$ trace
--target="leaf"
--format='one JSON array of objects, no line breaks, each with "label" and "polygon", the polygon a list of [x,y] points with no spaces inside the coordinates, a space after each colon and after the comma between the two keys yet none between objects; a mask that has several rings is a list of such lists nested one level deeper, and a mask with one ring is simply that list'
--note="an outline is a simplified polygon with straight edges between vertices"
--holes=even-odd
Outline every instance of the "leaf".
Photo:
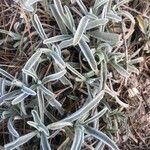
[{"label": "leaf", "polygon": [[113,63],[110,64],[115,68],[118,73],[125,77],[128,77],[129,75],[129,74],[122,66],[118,64],[113,62]]},{"label": "leaf", "polygon": [[83,0],[76,0],[76,1],[80,8],[82,12],[86,15],[88,14],[88,11],[86,7],[82,1]]},{"label": "leaf", "polygon": [[40,117],[43,123],[44,119],[44,112],[45,106],[43,93],[37,86],[37,93],[38,105],[40,116]]},{"label": "leaf", "polygon": [[22,91],[27,94],[30,95],[35,96],[36,94],[36,92],[30,88],[27,87],[23,85],[22,87]]},{"label": "leaf", "polygon": [[22,93],[20,90],[14,90],[14,91],[7,93],[6,94],[1,96],[0,99],[0,106],[4,101],[8,101],[13,99],[18,95]]},{"label": "leaf", "polygon": [[1,74],[12,81],[13,79],[14,81],[14,77],[10,74],[4,70],[0,68],[0,74]]},{"label": "leaf", "polygon": [[61,19],[66,26],[67,26],[69,30],[72,30],[72,27],[71,27],[69,22],[68,19],[67,19],[65,14],[60,0],[54,0],[54,5],[57,11],[57,12],[61,18]]},{"label": "leaf", "polygon": [[7,127],[9,131],[13,136],[18,138],[19,136],[19,135],[15,128],[14,129],[12,118],[9,118],[7,125]]},{"label": "leaf", "polygon": [[4,145],[5,149],[10,150],[14,150],[14,149],[19,147],[20,146],[24,144],[34,137],[34,136],[38,133],[34,131],[32,132],[20,137],[14,141],[10,143]]},{"label": "leaf", "polygon": [[65,69],[61,71],[60,72],[49,75],[45,77],[44,78],[42,81],[43,84],[45,84],[49,82],[57,80],[64,76],[66,74],[66,70]]},{"label": "leaf", "polygon": [[52,37],[44,40],[43,43],[46,44],[53,44],[54,43],[63,41],[71,38],[71,36],[67,35],[58,35],[53,37]]},{"label": "leaf", "polygon": [[29,70],[36,64],[40,57],[42,53],[39,49],[38,51],[35,52],[26,63],[23,69],[25,70]]},{"label": "leaf", "polygon": [[81,39],[79,43],[79,46],[81,50],[88,62],[93,71],[97,74],[98,70],[97,68],[97,64],[91,50],[87,43],[83,40]]},{"label": "leaf", "polygon": [[56,130],[61,129],[67,126],[73,126],[73,124],[69,122],[58,122],[50,124],[46,127],[51,130]]},{"label": "leaf", "polygon": [[111,10],[108,12],[107,13],[106,17],[109,19],[111,19],[117,22],[119,22],[123,19],[121,17],[117,15],[117,13]]},{"label": "leaf", "polygon": [[29,96],[27,95],[29,94],[23,93],[18,96],[12,101],[12,105],[15,105],[23,101],[24,101],[25,98]]},{"label": "leaf", "polygon": [[40,36],[43,40],[46,39],[47,39],[47,35],[45,33],[41,23],[39,19],[37,14],[34,14],[32,18],[32,23],[34,27]]},{"label": "leaf", "polygon": [[63,49],[69,47],[73,45],[73,38],[70,38],[72,39],[62,41],[59,45],[61,49]]},{"label": "leaf", "polygon": [[72,27],[72,31],[74,27],[75,29],[75,24],[74,19],[71,12],[69,8],[65,5],[64,8],[66,13],[66,17],[67,17],[71,27]]},{"label": "leaf", "polygon": [[59,29],[60,29],[62,34],[67,34],[67,30],[64,24],[65,23],[63,23],[61,18],[56,10],[55,6],[51,4],[50,3],[50,8],[53,15],[59,27]]},{"label": "leaf", "polygon": [[75,128],[75,132],[72,147],[71,145],[71,150],[80,150],[83,142],[84,142],[84,128],[82,126],[78,126]]},{"label": "leaf", "polygon": [[92,117],[88,119],[84,122],[84,124],[88,124],[101,117],[107,112],[108,108],[106,106],[105,108]]},{"label": "leaf", "polygon": [[89,21],[87,25],[86,30],[88,30],[98,27],[102,25],[106,25],[108,21],[108,19],[104,18],[106,19],[98,19],[91,21]]},{"label": "leaf", "polygon": [[69,116],[65,118],[61,121],[60,122],[64,121],[67,122],[71,122],[76,120],[80,117],[87,113],[88,112],[98,104],[102,99],[104,95],[104,91],[100,91],[93,100],[92,100],[86,104],[74,113]]},{"label": "leaf", "polygon": [[37,75],[30,70],[22,69],[22,72],[29,76],[33,78],[36,83],[38,80],[38,79]]},{"label": "leaf", "polygon": [[120,36],[118,34],[105,32],[100,32],[96,30],[97,31],[93,31],[89,32],[90,36],[91,36],[97,39],[110,44],[112,45],[117,44],[120,40]]},{"label": "leaf", "polygon": [[94,6],[93,9],[94,10],[100,9],[98,8],[100,7],[109,1],[110,0],[95,0]]},{"label": "leaf", "polygon": [[49,142],[48,143],[48,138],[44,132],[42,132],[40,137],[41,141],[42,150],[51,150]]},{"label": "leaf", "polygon": [[66,63],[67,68],[73,73],[79,77],[82,81],[86,81],[86,78],[75,69],[70,65],[68,64],[70,63]]},{"label": "leaf", "polygon": [[83,35],[83,34],[85,31],[88,24],[89,19],[85,16],[86,17],[82,17],[80,21],[77,29],[75,33],[73,41],[73,45],[77,45],[81,39]]},{"label": "leaf", "polygon": [[119,150],[118,146],[116,145],[114,141],[110,139],[107,135],[102,132],[88,126],[84,126],[87,133],[96,138],[103,142],[114,150]]},{"label": "leaf", "polygon": [[52,97],[54,97],[54,93],[52,92],[48,89],[42,84],[38,87],[44,92],[44,93]]}]

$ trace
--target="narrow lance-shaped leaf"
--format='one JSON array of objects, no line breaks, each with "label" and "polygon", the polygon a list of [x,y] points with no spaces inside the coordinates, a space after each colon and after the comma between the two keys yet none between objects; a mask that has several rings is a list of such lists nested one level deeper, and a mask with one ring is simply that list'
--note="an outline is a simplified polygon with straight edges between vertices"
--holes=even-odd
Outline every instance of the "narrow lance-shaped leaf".
[{"label": "narrow lance-shaped leaf", "polygon": [[9,150],[13,150],[20,146],[24,144],[34,137],[34,136],[38,133],[34,131],[32,132],[20,137],[14,141],[10,143],[4,145],[5,149]]},{"label": "narrow lance-shaped leaf", "polygon": [[20,90],[17,90],[7,93],[4,95],[0,97],[0,103],[1,105],[4,101],[8,101],[13,99],[17,97],[16,96],[22,93]]},{"label": "narrow lance-shaped leaf", "polygon": [[83,123],[86,124],[87,124],[92,122],[97,119],[101,117],[107,112],[108,108],[106,107],[98,113],[92,117],[88,119]]},{"label": "narrow lance-shaped leaf", "polygon": [[24,101],[25,98],[29,96],[27,95],[29,94],[23,93],[18,96],[12,101],[12,105],[15,105],[23,101]]},{"label": "narrow lance-shaped leaf", "polygon": [[36,30],[40,36],[43,40],[47,38],[47,35],[45,33],[41,23],[39,19],[37,14],[35,14],[34,16],[33,14],[32,21],[33,25]]},{"label": "narrow lance-shaped leaf", "polygon": [[84,142],[84,128],[82,126],[78,126],[75,128],[75,132],[72,147],[71,145],[71,150],[80,150],[83,142]]},{"label": "narrow lance-shaped leaf", "polygon": [[1,74],[12,81],[13,79],[14,81],[14,77],[10,74],[4,70],[0,68],[0,74]]},{"label": "narrow lance-shaped leaf", "polygon": [[44,132],[42,132],[41,135],[40,140],[41,138],[41,142],[42,150],[51,150],[50,145],[48,141],[48,138]]},{"label": "narrow lance-shaped leaf", "polygon": [[24,67],[25,70],[30,70],[35,64],[39,59],[42,53],[39,49],[38,51],[33,54],[27,62]]},{"label": "narrow lance-shaped leaf", "polygon": [[69,122],[75,121],[76,120],[80,117],[87,113],[88,112],[99,103],[102,99],[104,95],[104,91],[100,91],[96,96],[96,97],[81,108],[71,115],[65,118],[61,121],[60,122],[64,121]]},{"label": "narrow lance-shaped leaf", "polygon": [[88,126],[85,126],[85,129],[87,133],[96,138],[103,142],[114,150],[119,150],[118,146],[116,145],[114,141],[110,139],[107,135],[102,132],[92,128]]},{"label": "narrow lance-shaped leaf", "polygon": [[7,127],[10,133],[14,136],[18,138],[19,136],[19,135],[15,128],[14,129],[12,118],[9,118],[7,125]]},{"label": "narrow lance-shaped leaf", "polygon": [[86,7],[82,1],[83,0],[76,0],[76,1],[78,4],[82,12],[86,15],[88,14],[88,11]]},{"label": "narrow lance-shaped leaf", "polygon": [[129,73],[121,66],[116,63],[115,64],[114,62],[110,64],[115,68],[118,73],[125,77],[128,77],[129,75]]},{"label": "narrow lance-shaped leaf", "polygon": [[98,19],[91,21],[89,21],[87,25],[86,30],[88,30],[98,27],[102,25],[105,25],[108,21],[108,19],[104,18],[106,19]]},{"label": "narrow lance-shaped leaf", "polygon": [[105,32],[100,32],[97,30],[95,31],[93,31],[89,32],[90,36],[91,36],[97,39],[110,44],[112,45],[117,44],[120,40],[120,36],[118,34]]},{"label": "narrow lance-shaped leaf", "polygon": [[66,74],[66,70],[65,69],[61,71],[60,72],[49,75],[45,77],[44,78],[42,81],[43,84],[45,84],[51,81],[54,81],[59,79],[65,75]]},{"label": "narrow lance-shaped leaf", "polygon": [[46,44],[53,44],[54,43],[63,41],[71,38],[71,36],[67,35],[58,35],[53,37],[52,37],[44,40],[43,43]]},{"label": "narrow lance-shaped leaf", "polygon": [[67,68],[76,75],[83,81],[86,81],[86,78],[75,69],[73,67],[67,63],[66,64]]},{"label": "narrow lance-shaped leaf", "polygon": [[65,23],[63,23],[61,18],[56,10],[55,6],[52,4],[50,4],[50,8],[55,19],[59,27],[59,29],[60,29],[62,34],[67,34],[67,30],[64,24]]},{"label": "narrow lance-shaped leaf", "polygon": [[69,122],[63,122],[59,123],[61,122],[58,122],[50,124],[46,127],[51,130],[56,130],[61,129],[67,126],[73,126],[73,124]]},{"label": "narrow lance-shaped leaf", "polygon": [[93,71],[97,74],[98,70],[97,68],[97,64],[95,60],[94,55],[93,55],[91,50],[87,43],[83,40],[81,39],[79,43],[79,48],[80,46],[81,50],[88,62]]},{"label": "narrow lance-shaped leaf", "polygon": [[73,45],[77,45],[82,37],[84,32],[85,32],[86,28],[88,24],[89,19],[85,16],[86,17],[82,17],[80,21],[77,29],[75,33],[73,41]]}]

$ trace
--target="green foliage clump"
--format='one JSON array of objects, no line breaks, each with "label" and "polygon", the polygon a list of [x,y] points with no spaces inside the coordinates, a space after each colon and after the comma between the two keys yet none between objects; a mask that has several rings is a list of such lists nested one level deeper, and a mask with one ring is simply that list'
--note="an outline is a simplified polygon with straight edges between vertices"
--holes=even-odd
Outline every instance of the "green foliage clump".
[{"label": "green foliage clump", "polygon": [[[70,9],[67,5],[63,6],[60,0],[47,1],[49,9],[49,14],[53,16],[58,25],[59,31],[57,35],[50,37],[45,31],[37,13],[36,12],[38,3],[44,5],[42,1],[36,0],[21,1],[17,1],[30,15],[30,23],[34,28],[40,37],[42,42],[42,46],[34,49],[35,52],[26,63],[19,74],[17,78],[8,73],[4,69],[0,69],[1,78],[0,79],[0,99],[2,120],[6,119],[8,120],[7,124],[10,137],[10,143],[4,145],[5,149],[12,150],[26,143],[34,137],[36,137],[40,148],[39,149],[47,150],[54,149],[53,139],[58,135],[66,138],[56,147],[60,150],[65,150],[69,149],[73,150],[77,150],[89,148],[97,150],[103,149],[105,145],[106,145],[115,150],[119,149],[113,140],[105,133],[100,130],[100,119],[107,120],[106,116],[112,112],[113,108],[109,103],[110,97],[114,99],[121,107],[126,108],[130,106],[118,98],[119,94],[112,87],[112,82],[116,75],[120,75],[123,77],[128,78],[131,72],[138,73],[138,69],[133,65],[142,60],[132,59],[137,55],[133,53],[134,57],[128,57],[127,52],[122,52],[118,50],[124,43],[123,36],[111,31],[109,24],[112,22],[118,24],[122,22],[122,17],[126,16],[130,20],[132,25],[134,26],[135,22],[131,14],[122,10],[121,7],[126,1],[123,0],[117,3],[114,3],[108,0],[95,0],[94,5],[88,9],[81,0],[70,1],[73,5]],[[16,120],[22,120],[27,119],[26,123],[30,126],[32,131],[22,136],[13,125]],[[64,106],[64,103],[74,103],[74,101],[81,104],[70,111],[67,111]],[[9,34],[13,39],[18,41],[20,37],[19,33],[8,32],[0,30],[1,33]],[[48,64],[51,67],[45,76],[42,72],[42,67]],[[80,93],[76,94],[72,91],[78,91],[78,87],[84,92],[84,98]],[[69,95],[64,94],[68,89],[70,90]],[[129,38],[130,33],[126,34]],[[111,128],[113,126],[109,125],[107,126]]]}]

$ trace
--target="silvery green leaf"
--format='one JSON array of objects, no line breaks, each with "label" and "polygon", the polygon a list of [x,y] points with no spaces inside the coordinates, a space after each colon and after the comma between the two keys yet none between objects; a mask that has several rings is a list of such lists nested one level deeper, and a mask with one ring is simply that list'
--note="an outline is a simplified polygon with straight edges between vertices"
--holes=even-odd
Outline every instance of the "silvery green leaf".
[{"label": "silvery green leaf", "polygon": [[0,99],[0,103],[1,105],[4,101],[8,101],[13,99],[17,97],[16,96],[22,93],[20,90],[17,90],[7,93],[6,94],[1,96]]},{"label": "silvery green leaf", "polygon": [[104,91],[100,91],[96,96],[96,97],[81,108],[74,113],[67,117],[62,120],[63,121],[67,122],[71,122],[76,120],[80,117],[87,113],[88,112],[99,103],[102,99],[104,95]]},{"label": "silvery green leaf", "polygon": [[116,145],[114,141],[110,139],[107,135],[102,132],[88,126],[83,126],[85,127],[85,131],[92,136],[98,139],[110,147],[114,150],[119,150],[118,146]]},{"label": "silvery green leaf", "polygon": [[58,35],[53,37],[52,37],[44,40],[43,43],[46,44],[53,44],[54,43],[63,41],[71,38],[71,36],[67,35]]},{"label": "silvery green leaf", "polygon": [[32,23],[34,27],[40,36],[43,40],[46,39],[47,39],[47,35],[45,33],[41,23],[39,19],[37,14],[34,14],[32,18]]},{"label": "silvery green leaf", "polygon": [[0,74],[1,74],[12,81],[13,79],[14,81],[14,77],[10,74],[4,70],[0,68]]},{"label": "silvery green leaf", "polygon": [[121,101],[118,97],[118,93],[117,93],[114,91],[110,89],[109,88],[106,84],[106,87],[105,92],[109,94],[110,95],[115,98],[116,102],[122,107],[127,108],[129,107],[129,104],[127,104]]},{"label": "silvery green leaf", "polygon": [[12,101],[12,105],[15,105],[23,101],[24,101],[25,98],[29,96],[27,95],[29,94],[23,93],[18,96]]},{"label": "silvery green leaf", "polygon": [[72,147],[71,145],[71,150],[80,150],[84,141],[84,128],[82,126],[78,126],[75,128],[75,132]]},{"label": "silvery green leaf", "polygon": [[71,27],[72,27],[72,31],[75,26],[75,23],[71,12],[69,8],[67,7],[69,6],[64,6],[64,7],[66,14],[67,17]]},{"label": "silvery green leaf", "polygon": [[53,51],[50,53],[50,54],[55,61],[60,67],[60,68],[64,69],[65,67],[65,63],[61,56],[57,53]]},{"label": "silvery green leaf", "polygon": [[68,64],[70,63],[66,63],[66,67],[73,73],[79,77],[82,81],[86,81],[86,78],[75,69],[70,65]]},{"label": "silvery green leaf", "polygon": [[111,11],[107,12],[107,15],[106,15],[108,19],[111,19],[117,22],[119,22],[123,19],[121,17],[117,15],[118,14],[110,10]]},{"label": "silvery green leaf", "polygon": [[120,40],[120,36],[118,34],[105,32],[100,32],[97,30],[95,31],[93,31],[89,32],[90,36],[91,36],[97,39],[110,44],[113,45],[119,42]]},{"label": "silvery green leaf", "polygon": [[98,72],[97,65],[96,61],[95,60],[94,55],[93,55],[91,50],[87,43],[83,40],[81,39],[79,43],[79,46],[81,50],[88,62],[93,71],[97,73]]},{"label": "silvery green leaf", "polygon": [[39,49],[38,51],[35,52],[26,63],[23,69],[28,70],[29,70],[36,64],[40,57],[42,53]]},{"label": "silvery green leaf", "polygon": [[37,2],[41,1],[43,0],[27,0],[26,3],[26,4],[31,5],[32,5]]},{"label": "silvery green leaf", "polygon": [[30,88],[23,85],[21,90],[25,93],[29,95],[35,96],[36,94],[36,92]]},{"label": "silvery green leaf", "polygon": [[34,121],[35,122],[31,121],[26,122],[31,126],[32,126],[38,130],[38,131],[43,132],[48,136],[49,136],[49,130],[47,128],[42,122],[36,110],[33,110],[31,111]]},{"label": "silvery green leaf", "polygon": [[[72,86],[72,82],[71,84],[70,80],[68,80],[64,75],[61,79],[60,77],[60,81],[61,81],[63,85],[70,85],[71,88]],[[61,70],[58,66],[54,64],[55,73],[56,72],[62,71]]]},{"label": "silvery green leaf", "polygon": [[15,128],[14,129],[12,118],[9,118],[7,125],[7,127],[9,131],[13,136],[18,138],[19,136],[19,135]]},{"label": "silvery green leaf", "polygon": [[13,150],[20,146],[24,144],[34,137],[37,133],[38,132],[32,131],[34,132],[29,133],[18,138],[14,141],[10,143],[4,145],[5,149],[9,150]]},{"label": "silvery green leaf", "polygon": [[48,141],[48,138],[44,132],[42,132],[40,137],[41,141],[41,144],[42,150],[51,150],[50,145]]},{"label": "silvery green leaf", "polygon": [[93,9],[94,10],[100,9],[98,8],[100,7],[109,1],[110,0],[95,0],[94,6]]},{"label": "silvery green leaf", "polygon": [[73,45],[73,38],[70,38],[72,39],[62,41],[59,45],[61,49],[63,49],[69,47]]},{"label": "silvery green leaf", "polygon": [[56,108],[61,115],[65,114],[64,113],[64,109],[62,108],[62,104],[53,97],[51,97],[47,95],[45,95],[45,97],[47,101],[52,107]]},{"label": "silvery green leaf", "polygon": [[116,5],[113,6],[113,10],[115,10],[124,4],[132,0],[120,0],[122,1],[118,1],[116,4]]},{"label": "silvery green leaf", "polygon": [[43,123],[44,119],[44,108],[45,110],[44,106],[45,107],[44,103],[45,105],[44,100],[43,92],[37,87],[37,94],[38,104],[40,117]]},{"label": "silvery green leaf", "polygon": [[106,107],[103,109],[95,115],[92,117],[88,119],[84,122],[84,124],[88,124],[101,117],[107,112],[108,108]]},{"label": "silvery green leaf", "polygon": [[56,10],[57,9],[53,6],[55,5],[50,4],[50,8],[55,19],[59,27],[59,29],[60,29],[62,34],[67,34],[67,30],[64,24],[65,23],[63,23],[61,18]]},{"label": "silvery green leaf", "polygon": [[72,27],[71,27],[69,22],[65,14],[60,0],[54,0],[54,5],[58,13],[61,18],[61,19],[66,26],[67,26],[69,30],[72,30]]},{"label": "silvery green leaf", "polygon": [[67,126],[73,126],[73,124],[69,122],[58,122],[50,124],[46,127],[51,130],[56,130],[61,129]]},{"label": "silvery green leaf", "polygon": [[89,21],[87,25],[86,30],[88,30],[98,27],[102,25],[106,25],[108,21],[108,19],[104,18],[106,19],[98,19],[91,21]]},{"label": "silvery green leaf", "polygon": [[52,97],[54,97],[54,93],[52,92],[48,89],[42,84],[38,87],[44,92],[44,93]]},{"label": "silvery green leaf", "polygon": [[82,17],[80,21],[74,36],[73,43],[73,45],[77,45],[81,39],[83,35],[84,31],[85,32],[89,19],[85,16],[83,17]]},{"label": "silvery green leaf", "polygon": [[29,76],[31,76],[34,80],[36,83],[38,80],[38,79],[37,75],[30,70],[22,69],[22,72]]},{"label": "silvery green leaf", "polygon": [[49,82],[54,81],[59,79],[66,74],[66,70],[65,69],[61,71],[60,72],[49,75],[45,77],[44,78],[42,81],[43,84],[45,84]]},{"label": "silvery green leaf", "polygon": [[115,68],[118,73],[125,77],[128,77],[129,75],[129,74],[122,66],[118,64],[113,62],[113,63],[110,64]]},{"label": "silvery green leaf", "polygon": [[76,1],[78,4],[82,12],[86,15],[88,14],[88,11],[86,7],[82,1],[83,0],[76,0]]}]

